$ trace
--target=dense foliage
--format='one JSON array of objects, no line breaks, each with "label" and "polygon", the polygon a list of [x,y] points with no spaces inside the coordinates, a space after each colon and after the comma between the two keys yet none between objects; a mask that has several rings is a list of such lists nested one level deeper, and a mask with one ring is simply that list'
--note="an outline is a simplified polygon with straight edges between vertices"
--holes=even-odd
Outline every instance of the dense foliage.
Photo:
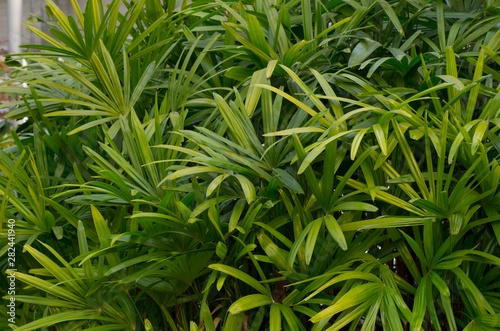
[{"label": "dense foliage", "polygon": [[[51,0],[47,0],[51,29],[49,35],[33,26],[27,27],[46,42],[42,45],[27,45],[26,65],[15,70],[0,91],[23,95],[11,104],[10,119],[30,119],[3,139],[0,154],[1,229],[0,244],[0,288],[7,289],[8,219],[16,219],[16,330],[293,330],[500,330],[500,167],[497,161],[500,149],[500,4],[493,0],[405,1],[379,0],[343,1],[298,0],[212,1],[137,0],[113,2],[105,7],[100,0],[89,0],[82,10],[74,0],[75,17],[65,15]],[[2,331],[10,329],[5,303],[0,309]]]}]

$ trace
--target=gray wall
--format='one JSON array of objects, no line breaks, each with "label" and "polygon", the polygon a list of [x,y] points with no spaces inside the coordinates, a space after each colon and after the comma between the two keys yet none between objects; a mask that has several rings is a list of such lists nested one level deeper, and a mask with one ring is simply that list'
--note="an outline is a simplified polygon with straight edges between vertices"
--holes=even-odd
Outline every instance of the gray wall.
[{"label": "gray wall", "polygon": [[[6,52],[8,48],[8,28],[7,5],[7,0],[0,0],[0,54]],[[44,18],[47,18],[44,7],[46,5],[45,0],[23,0],[23,23],[31,16],[31,13],[38,15]],[[23,26],[22,35],[22,44],[37,44],[41,43],[40,39],[35,35],[34,35]],[[61,9],[65,13],[74,15],[74,11],[70,0],[53,0]],[[49,27],[45,24],[39,24],[35,27],[47,32]],[[78,1],[83,11],[88,0],[78,0]],[[110,3],[112,0],[104,0],[103,3]]]}]

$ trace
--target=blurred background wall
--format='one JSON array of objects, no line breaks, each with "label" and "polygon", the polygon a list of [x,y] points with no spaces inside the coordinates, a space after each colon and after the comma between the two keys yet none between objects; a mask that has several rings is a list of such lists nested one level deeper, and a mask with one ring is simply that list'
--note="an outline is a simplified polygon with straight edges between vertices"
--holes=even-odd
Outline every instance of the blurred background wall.
[{"label": "blurred background wall", "polygon": [[[39,38],[28,30],[23,25],[32,14],[38,15],[43,19],[47,19],[47,15],[44,8],[46,5],[45,0],[0,0],[0,54],[13,53],[12,47],[9,47],[9,40],[15,44],[17,39],[19,39],[19,44],[36,44],[40,43]],[[65,14],[75,14],[70,0],[53,0],[61,9]],[[35,26],[45,32],[48,32],[49,26],[43,22]],[[88,0],[77,0],[83,11]],[[111,3],[111,0],[103,0],[106,4]],[[16,25],[20,32],[16,33]],[[15,37],[19,34],[19,38]]]}]

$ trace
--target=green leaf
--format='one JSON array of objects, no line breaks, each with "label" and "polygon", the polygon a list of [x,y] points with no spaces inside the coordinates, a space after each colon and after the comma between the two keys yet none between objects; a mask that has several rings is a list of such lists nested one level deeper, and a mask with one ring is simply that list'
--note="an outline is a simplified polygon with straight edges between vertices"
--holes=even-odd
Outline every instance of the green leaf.
[{"label": "green leaf", "polygon": [[364,128],[366,129],[361,129],[356,135],[353,140],[353,142],[351,148],[350,157],[351,155],[351,160],[354,160],[360,145],[364,136],[369,129],[370,128]]},{"label": "green leaf", "polygon": [[439,290],[441,294],[447,297],[451,296],[450,295],[450,292],[448,286],[447,286],[445,281],[435,272],[434,271],[430,271],[429,274],[429,276],[431,280],[435,287]]},{"label": "green leaf", "polygon": [[289,270],[287,263],[287,257],[282,249],[281,249],[265,234],[262,231],[258,233],[257,238],[262,248],[266,254],[275,265],[281,270]]},{"label": "green leaf", "polygon": [[405,35],[404,34],[403,28],[399,20],[397,15],[394,11],[390,4],[386,1],[382,0],[379,2],[382,7],[393,24],[394,26],[401,35]]},{"label": "green leaf", "polygon": [[243,211],[246,205],[246,201],[243,199],[239,199],[236,203],[232,211],[229,222],[229,232],[231,232],[235,229]]},{"label": "green leaf", "polygon": [[410,330],[421,330],[423,324],[423,320],[427,309],[427,302],[432,299],[427,297],[427,292],[426,287],[431,285],[429,281],[428,282],[429,276],[425,275],[421,280],[418,286],[415,297],[414,302],[412,316],[410,322]]},{"label": "green leaf", "polygon": [[361,202],[342,202],[332,208],[331,212],[338,211],[346,211],[350,210],[359,211],[374,212],[378,211],[378,208],[370,204]]},{"label": "green leaf", "polygon": [[387,155],[388,150],[387,148],[387,144],[383,130],[380,124],[375,124],[372,128],[375,134],[377,140],[382,152],[382,154]]},{"label": "green leaf", "polygon": [[217,167],[207,166],[194,166],[176,171],[166,177],[165,178],[159,185],[160,185],[166,180],[172,180],[183,177],[188,176],[196,175],[200,173],[210,173],[212,172],[216,173],[220,173],[224,172],[219,168]]},{"label": "green leaf", "polygon": [[330,318],[334,315],[340,312],[352,307],[368,301],[374,302],[377,298],[377,293],[381,292],[381,284],[368,283],[353,287],[353,288],[340,298],[337,302],[313,316],[310,320],[311,322],[316,323],[324,319]]},{"label": "green leaf", "polygon": [[388,216],[386,217],[380,217],[375,219],[360,221],[353,222],[341,225],[341,228],[344,232],[349,231],[355,231],[367,229],[386,228],[399,227],[420,225],[424,224],[425,220],[429,219],[433,220],[433,218],[415,217],[398,217]]},{"label": "green leaf", "polygon": [[319,156],[319,154],[323,152],[328,144],[352,132],[354,132],[354,130],[349,131],[341,132],[321,142],[310,151],[307,155],[302,162],[300,167],[298,171],[298,175],[304,172],[306,168],[310,166],[313,161]]},{"label": "green leaf", "polygon": [[301,186],[293,176],[283,169],[277,168],[273,170],[273,173],[282,181],[286,188],[290,189],[292,192],[296,193],[303,194],[304,192]]},{"label": "green leaf", "polygon": [[471,154],[475,154],[478,148],[481,143],[484,136],[488,128],[489,122],[483,120],[478,123],[476,129],[472,138],[471,153]]},{"label": "green leaf", "polygon": [[348,66],[355,66],[360,64],[373,53],[373,52],[383,45],[373,40],[363,39],[356,46],[352,51],[351,55],[349,58]]},{"label": "green leaf", "polygon": [[235,175],[235,176],[238,180],[239,181],[244,193],[244,195],[249,205],[252,202],[256,199],[256,194],[254,185],[244,176],[240,175]]},{"label": "green leaf", "polygon": [[281,323],[281,318],[280,305],[278,304],[273,303],[271,306],[270,311],[270,331],[278,331],[282,330]]},{"label": "green leaf", "polygon": [[305,262],[308,266],[309,265],[312,257],[318,236],[320,230],[323,222],[323,218],[318,218],[311,223],[311,229],[308,234],[305,246]]},{"label": "green leaf", "polygon": [[376,325],[378,311],[382,302],[383,298],[383,296],[379,296],[371,306],[368,312],[365,316],[365,319],[363,324],[361,328],[361,331],[363,331],[374,330]]},{"label": "green leaf", "polygon": [[338,244],[342,250],[346,251],[348,248],[343,232],[336,219],[331,215],[326,215],[324,218],[324,222],[326,227],[328,231],[332,237]]},{"label": "green leaf", "polygon": [[256,280],[247,274],[239,270],[232,267],[221,264],[212,264],[208,266],[211,269],[219,271],[227,274],[234,277],[252,287],[259,292],[265,296],[270,297],[270,292],[262,285]]},{"label": "green leaf", "polygon": [[27,331],[36,330],[41,328],[50,327],[56,324],[64,322],[84,320],[92,320],[94,319],[106,321],[113,320],[109,318],[100,317],[98,311],[88,309],[86,310],[69,311],[60,313],[53,314],[49,316],[44,317],[32,322],[19,327],[15,330],[23,331]]},{"label": "green leaf", "polygon": [[266,305],[272,304],[273,300],[268,296],[260,294],[252,294],[241,298],[236,301],[230,306],[228,311],[232,314],[236,314],[252,309]]},{"label": "green leaf", "polygon": [[248,24],[248,30],[250,42],[269,56],[269,46],[265,38],[264,34],[260,25],[257,18],[253,15],[247,15],[246,19]]},{"label": "green leaf", "polygon": [[479,311],[486,313],[486,311],[492,314],[496,313],[488,301],[477,287],[472,281],[465,273],[462,269],[454,268],[450,270],[456,275],[464,286],[465,290],[471,294]]}]

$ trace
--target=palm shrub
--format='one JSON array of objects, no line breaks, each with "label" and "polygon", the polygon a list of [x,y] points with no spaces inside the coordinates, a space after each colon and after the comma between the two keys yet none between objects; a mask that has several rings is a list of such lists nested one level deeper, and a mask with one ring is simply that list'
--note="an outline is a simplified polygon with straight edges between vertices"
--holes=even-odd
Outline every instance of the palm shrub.
[{"label": "palm shrub", "polygon": [[[8,219],[16,219],[16,330],[56,329],[67,330],[463,330],[494,330],[500,328],[498,283],[500,259],[499,142],[499,9],[494,1],[329,1],[182,2],[153,0],[115,1],[105,7],[101,0],[89,0],[83,9],[74,2],[76,17],[68,16],[49,0],[50,35],[29,26],[47,45],[27,45],[27,65],[14,71],[11,81],[28,85],[0,86],[1,91],[21,94],[9,114],[10,119],[30,118],[28,122],[3,139],[0,164],[2,270],[7,270]],[[1,329],[12,328],[3,304]],[[7,278],[1,277],[2,288],[7,288]]]}]

